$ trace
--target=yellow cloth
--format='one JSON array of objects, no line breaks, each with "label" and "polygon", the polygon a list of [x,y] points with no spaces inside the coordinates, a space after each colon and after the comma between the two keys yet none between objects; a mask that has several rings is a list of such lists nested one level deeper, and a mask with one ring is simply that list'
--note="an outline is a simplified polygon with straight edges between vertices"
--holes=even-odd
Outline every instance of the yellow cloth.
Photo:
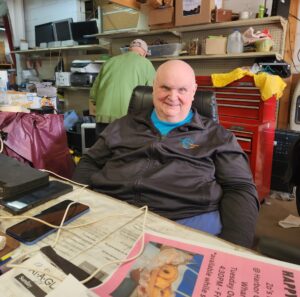
[{"label": "yellow cloth", "polygon": [[240,68],[237,68],[232,71],[228,73],[214,74],[211,75],[213,84],[213,86],[218,87],[223,87],[229,84],[234,81],[239,79],[247,75],[254,77],[254,82],[256,87],[260,89],[261,96],[263,101],[270,99],[274,94],[278,100],[282,95],[283,91],[286,86],[286,84],[279,75],[273,75],[263,72],[258,74],[254,74],[248,70]]}]

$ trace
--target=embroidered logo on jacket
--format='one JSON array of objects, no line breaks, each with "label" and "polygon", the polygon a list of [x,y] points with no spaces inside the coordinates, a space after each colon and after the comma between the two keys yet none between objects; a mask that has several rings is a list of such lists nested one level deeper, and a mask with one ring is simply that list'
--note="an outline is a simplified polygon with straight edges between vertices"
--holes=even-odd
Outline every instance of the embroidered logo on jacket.
[{"label": "embroidered logo on jacket", "polygon": [[183,148],[188,149],[192,149],[198,147],[200,146],[198,144],[194,144],[194,143],[193,139],[192,139],[188,137],[184,138],[181,138],[181,143]]}]

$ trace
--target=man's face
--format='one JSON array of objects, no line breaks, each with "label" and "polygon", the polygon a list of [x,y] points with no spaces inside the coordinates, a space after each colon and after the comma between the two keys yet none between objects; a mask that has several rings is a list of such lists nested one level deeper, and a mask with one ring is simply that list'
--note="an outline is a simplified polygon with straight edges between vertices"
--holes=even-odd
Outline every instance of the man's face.
[{"label": "man's face", "polygon": [[185,119],[189,112],[191,108],[192,103],[196,89],[195,79],[193,73],[186,71],[185,67],[176,67],[176,69],[171,69],[169,67],[157,73],[153,88],[153,101],[158,118],[163,121],[172,122],[176,123],[181,121]]}]

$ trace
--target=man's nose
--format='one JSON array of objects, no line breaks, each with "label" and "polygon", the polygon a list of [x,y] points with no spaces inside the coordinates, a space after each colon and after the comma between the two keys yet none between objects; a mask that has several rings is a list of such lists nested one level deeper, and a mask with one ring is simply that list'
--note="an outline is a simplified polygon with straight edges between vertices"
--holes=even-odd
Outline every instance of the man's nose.
[{"label": "man's nose", "polygon": [[176,99],[177,97],[177,91],[175,89],[171,89],[169,92],[169,98],[172,99]]}]

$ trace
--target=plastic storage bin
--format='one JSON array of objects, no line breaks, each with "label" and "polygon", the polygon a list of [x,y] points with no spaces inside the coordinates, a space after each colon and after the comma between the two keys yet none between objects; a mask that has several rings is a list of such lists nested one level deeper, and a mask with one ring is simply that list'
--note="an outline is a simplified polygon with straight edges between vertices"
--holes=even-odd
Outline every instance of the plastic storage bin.
[{"label": "plastic storage bin", "polygon": [[[167,44],[155,45],[148,46],[148,56],[152,57],[171,56],[177,56],[179,55],[181,50],[182,50],[182,44],[180,43],[171,43]],[[119,49],[122,51],[120,52],[124,53],[128,51],[128,47],[123,47]]]}]

